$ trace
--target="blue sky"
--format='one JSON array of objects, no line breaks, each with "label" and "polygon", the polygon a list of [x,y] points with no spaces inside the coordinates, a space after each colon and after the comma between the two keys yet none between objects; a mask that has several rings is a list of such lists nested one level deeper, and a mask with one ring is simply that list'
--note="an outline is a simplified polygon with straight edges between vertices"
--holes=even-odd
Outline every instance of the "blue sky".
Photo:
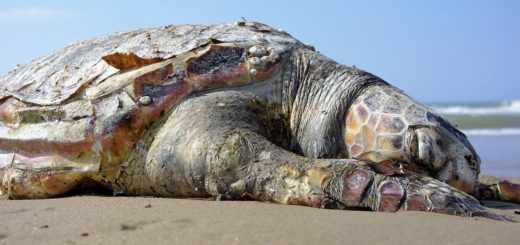
[{"label": "blue sky", "polygon": [[34,58],[47,54],[76,40],[86,39],[105,33],[171,24],[233,22],[244,18],[261,22],[284,29],[303,42],[313,44],[317,50],[343,64],[354,65],[377,75],[400,88],[422,102],[484,101],[520,99],[520,1],[452,1],[448,0],[432,1],[323,1],[266,1],[164,1],[156,0],[134,1],[1,1],[0,6],[0,29],[2,33],[0,40],[0,73],[4,74],[16,65],[25,63]]}]

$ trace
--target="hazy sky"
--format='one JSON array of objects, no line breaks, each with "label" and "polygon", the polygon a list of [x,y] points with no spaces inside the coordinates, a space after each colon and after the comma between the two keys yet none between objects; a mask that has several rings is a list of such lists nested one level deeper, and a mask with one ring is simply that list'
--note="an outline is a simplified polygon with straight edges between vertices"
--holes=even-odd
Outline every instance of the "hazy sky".
[{"label": "hazy sky", "polygon": [[268,1],[204,1],[200,0],[166,1],[155,0],[135,1],[1,1],[0,6],[0,56],[0,73],[4,74],[18,64],[26,63],[32,59],[47,54],[76,40],[86,39],[105,33],[171,24],[233,22],[244,18],[268,24],[285,30],[303,42],[312,44],[322,53],[344,64],[353,65],[370,72],[399,87],[415,98],[424,102],[501,100],[508,99],[520,99],[520,1],[476,1],[447,0],[443,1],[363,1],[359,3],[344,1]]}]

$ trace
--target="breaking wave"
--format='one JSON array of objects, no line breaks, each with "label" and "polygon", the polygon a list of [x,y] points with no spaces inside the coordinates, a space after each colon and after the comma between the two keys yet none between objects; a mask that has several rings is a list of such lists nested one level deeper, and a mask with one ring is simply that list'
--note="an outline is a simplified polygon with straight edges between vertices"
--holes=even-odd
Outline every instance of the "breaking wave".
[{"label": "breaking wave", "polygon": [[485,115],[496,115],[505,114],[503,115],[512,114],[520,114],[520,100],[512,100],[510,101],[504,101],[497,103],[469,103],[461,104],[463,103],[455,104],[432,104],[431,107],[438,112],[442,114],[449,115],[457,114],[460,115],[472,115],[476,116]]},{"label": "breaking wave", "polygon": [[466,135],[471,136],[490,136],[511,135],[520,135],[520,128],[484,128],[482,129],[462,129],[462,130]]},{"label": "breaking wave", "polygon": [[452,103],[429,104],[430,107],[436,111],[442,114],[453,124],[466,134],[469,135],[520,135],[520,100],[507,100],[509,101],[493,102]]}]

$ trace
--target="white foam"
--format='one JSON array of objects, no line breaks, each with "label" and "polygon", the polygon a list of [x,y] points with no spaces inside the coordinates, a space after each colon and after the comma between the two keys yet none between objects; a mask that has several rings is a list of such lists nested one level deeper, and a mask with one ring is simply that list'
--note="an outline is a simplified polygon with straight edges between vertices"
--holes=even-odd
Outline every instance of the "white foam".
[{"label": "white foam", "polygon": [[442,114],[451,114],[476,115],[480,116],[485,115],[508,114],[520,114],[520,100],[514,100],[510,101],[503,101],[502,104],[485,106],[486,105],[476,107],[474,106],[468,106],[460,105],[448,106],[442,107],[444,106],[433,107],[436,111]]},{"label": "white foam", "polygon": [[520,135],[520,128],[496,128],[490,129],[492,128],[487,129],[483,128],[485,129],[460,129],[467,135],[478,135],[489,136],[508,135]]}]

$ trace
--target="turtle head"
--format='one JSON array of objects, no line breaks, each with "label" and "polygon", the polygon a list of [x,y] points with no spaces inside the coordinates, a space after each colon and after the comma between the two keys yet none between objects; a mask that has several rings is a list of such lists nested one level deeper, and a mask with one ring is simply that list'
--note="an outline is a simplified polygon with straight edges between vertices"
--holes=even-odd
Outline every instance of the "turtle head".
[{"label": "turtle head", "polygon": [[409,159],[413,162],[419,164],[424,165],[435,172],[434,177],[455,187],[468,193],[473,193],[478,175],[480,171],[480,159],[465,135],[450,124],[445,121],[442,117],[438,117],[437,121],[430,121],[431,125],[415,125],[410,127],[405,135],[406,141],[405,148],[409,155]]},{"label": "turtle head", "polygon": [[473,192],[480,169],[480,161],[479,157],[465,135],[446,120],[429,108],[422,105],[405,94],[400,90],[390,86],[375,86],[366,90],[354,101],[347,114],[344,135],[344,140],[348,157],[379,162],[386,160],[397,160],[418,171],[425,171],[431,176],[469,193]]}]

